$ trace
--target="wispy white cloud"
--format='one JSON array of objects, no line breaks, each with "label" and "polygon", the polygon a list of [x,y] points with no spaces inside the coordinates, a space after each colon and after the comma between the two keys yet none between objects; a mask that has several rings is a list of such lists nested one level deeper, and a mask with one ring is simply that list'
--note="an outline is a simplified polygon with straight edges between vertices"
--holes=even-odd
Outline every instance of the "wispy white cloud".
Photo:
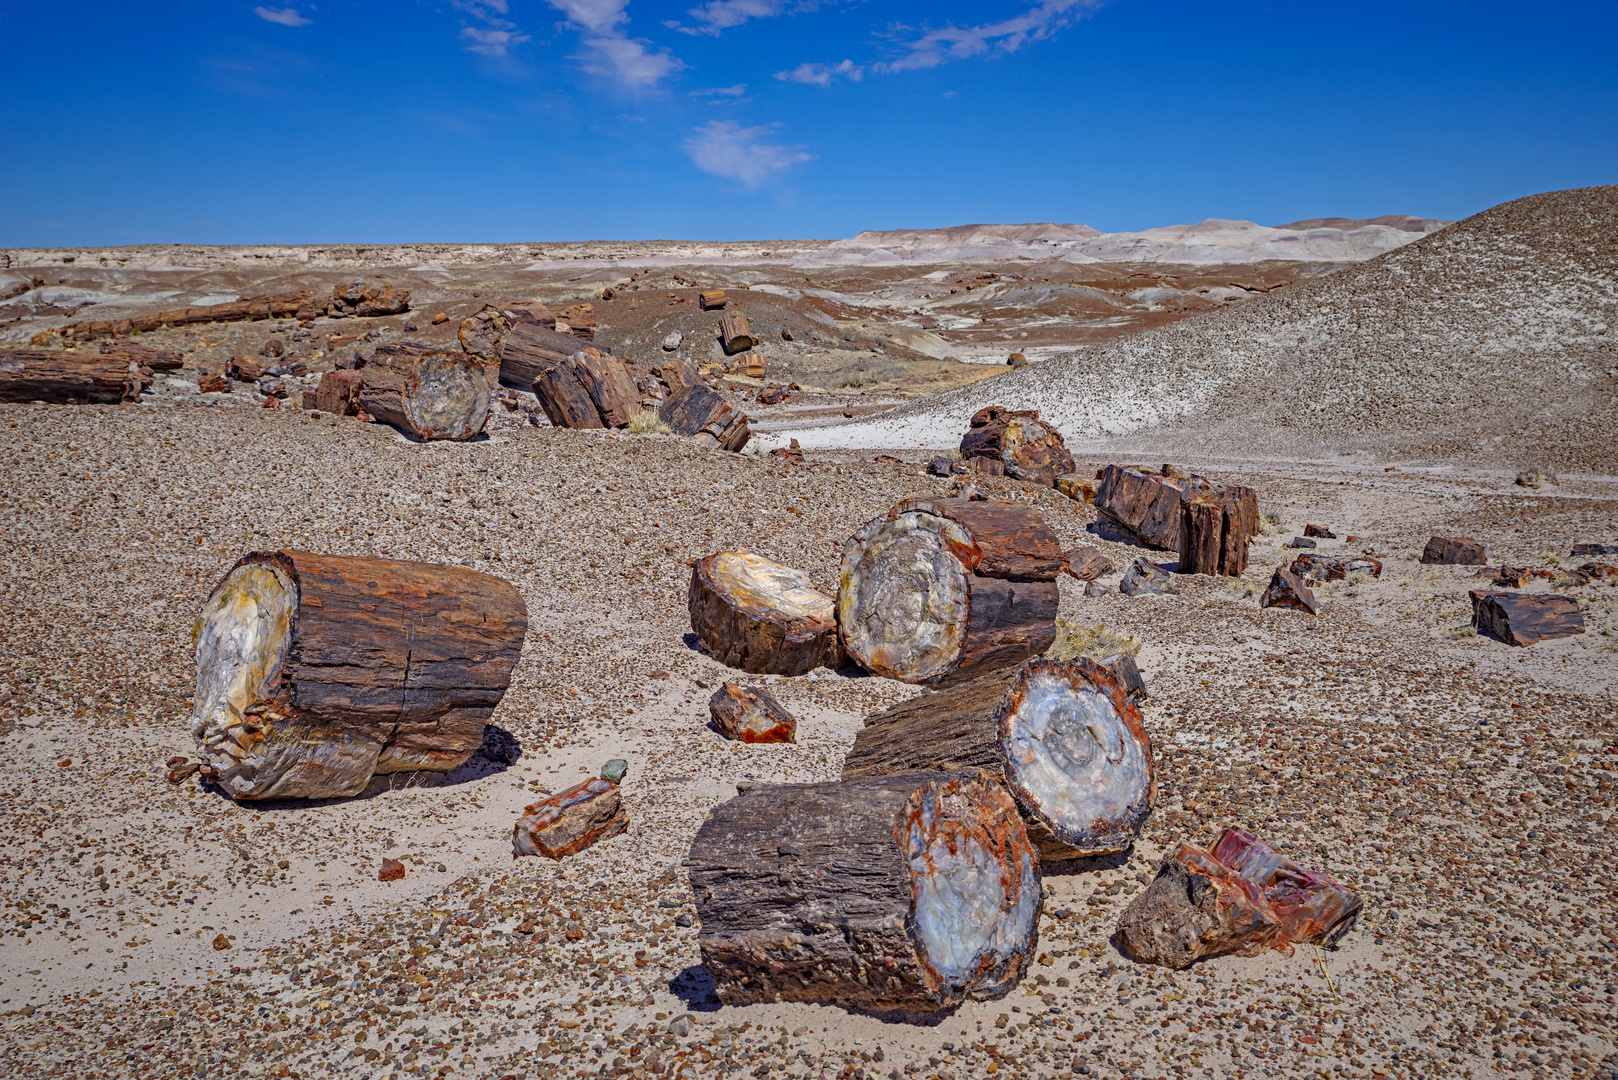
[{"label": "wispy white cloud", "polygon": [[774,73],[778,80],[828,87],[836,79],[840,77],[856,82],[862,80],[865,68],[855,64],[850,60],[846,59],[839,64],[829,65],[814,63],[803,63],[792,69]]},{"label": "wispy white cloud", "polygon": [[897,27],[892,35],[902,54],[896,59],[873,65],[873,71],[892,72],[930,68],[952,61],[985,55],[1008,55],[1030,43],[1046,39],[1100,7],[1100,0],[1044,0],[1022,14],[999,22],[970,27],[949,26],[916,34],[908,27]]},{"label": "wispy white cloud", "polygon": [[664,78],[684,68],[684,64],[666,50],[654,52],[649,50],[647,42],[616,35],[586,39],[583,44],[591,51],[582,56],[584,70],[608,78],[613,78],[630,88],[643,88],[653,86]]},{"label": "wispy white cloud", "polygon": [[802,148],[762,142],[772,131],[770,126],[742,126],[733,121],[715,120],[697,128],[685,142],[685,148],[693,163],[700,169],[713,175],[738,181],[750,187],[755,187],[798,164],[812,159]]},{"label": "wispy white cloud", "polygon": [[627,21],[628,0],[548,0],[550,6],[563,13],[569,21],[591,33],[600,35],[612,31],[619,23]]},{"label": "wispy white cloud", "polygon": [[743,83],[727,87],[695,89],[687,92],[693,97],[740,97],[746,94],[747,84]]},{"label": "wispy white cloud", "polygon": [[700,24],[694,27],[675,26],[687,34],[703,34],[716,35],[723,30],[739,25],[756,18],[767,18],[779,16],[790,8],[796,10],[812,10],[816,6],[813,2],[801,3],[790,3],[786,0],[709,0],[687,13]]},{"label": "wispy white cloud", "polygon": [[297,8],[288,8],[280,9],[258,6],[253,9],[254,13],[264,20],[288,27],[298,27],[312,24],[312,20],[302,17]]},{"label": "wispy white cloud", "polygon": [[460,35],[463,40],[471,42],[464,47],[469,51],[492,57],[504,57],[510,47],[529,41],[531,37],[514,29],[499,29],[464,27]]}]

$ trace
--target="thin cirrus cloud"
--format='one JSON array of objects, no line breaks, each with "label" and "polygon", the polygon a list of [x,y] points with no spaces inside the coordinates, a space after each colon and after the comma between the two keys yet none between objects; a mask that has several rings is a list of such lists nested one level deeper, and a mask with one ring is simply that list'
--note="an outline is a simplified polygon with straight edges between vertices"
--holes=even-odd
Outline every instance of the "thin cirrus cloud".
[{"label": "thin cirrus cloud", "polygon": [[1030,43],[1046,39],[1100,7],[1100,0],[1045,0],[1020,15],[994,23],[971,27],[944,27],[904,39],[897,32],[893,36],[901,54],[897,59],[872,65],[873,70],[890,73],[935,67],[951,61],[986,55],[1009,55]]},{"label": "thin cirrus cloud", "polygon": [[651,88],[665,78],[683,69],[685,65],[666,49],[654,51],[646,40],[630,38],[619,26],[628,21],[628,0],[548,0],[549,5],[566,16],[567,21],[587,34],[582,43],[587,52],[577,57],[585,71],[620,81],[623,85],[636,89]]},{"label": "thin cirrus cloud", "polygon": [[302,17],[298,9],[294,8],[278,9],[259,6],[252,9],[255,15],[267,21],[289,27],[298,27],[310,25],[312,20]]},{"label": "thin cirrus cloud", "polygon": [[775,73],[775,79],[813,85],[824,88],[829,87],[834,80],[842,78],[857,82],[863,79],[864,68],[855,64],[850,60],[846,59],[839,64],[829,65],[814,63],[803,63],[792,69]]},{"label": "thin cirrus cloud", "polygon": [[784,0],[710,0],[687,12],[699,25],[691,27],[681,26],[676,23],[671,26],[687,34],[717,35],[722,31],[742,24],[753,19],[777,17],[789,10],[813,10],[815,3],[789,3]]},{"label": "thin cirrus cloud", "polygon": [[697,128],[685,142],[686,153],[698,168],[713,175],[738,181],[749,187],[756,187],[812,157],[800,148],[762,141],[771,131],[771,127],[763,125],[745,127],[733,121],[714,120]]},{"label": "thin cirrus cloud", "polygon": [[483,26],[463,26],[460,37],[467,51],[494,58],[504,58],[511,48],[531,40],[530,36],[521,32],[517,25],[504,17],[508,12],[507,0],[452,0],[453,6],[481,22]]}]

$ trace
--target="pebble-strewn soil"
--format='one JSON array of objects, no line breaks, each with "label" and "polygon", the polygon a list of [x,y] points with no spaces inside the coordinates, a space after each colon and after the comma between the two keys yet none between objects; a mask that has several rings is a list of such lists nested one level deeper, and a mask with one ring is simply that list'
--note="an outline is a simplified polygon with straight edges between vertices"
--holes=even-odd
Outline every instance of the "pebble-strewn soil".
[{"label": "pebble-strewn soil", "polygon": [[[682,858],[704,812],[748,780],[833,778],[863,716],[918,691],[848,671],[762,681],[801,718],[797,745],[732,746],[707,727],[706,697],[729,673],[686,643],[687,558],[737,546],[801,567],[829,588],[844,538],[900,497],[945,487],[912,464],[824,458],[804,464],[701,450],[670,437],[553,431],[500,412],[486,441],[412,445],[382,426],[248,406],[210,407],[195,396],[121,407],[0,406],[6,564],[0,583],[0,864],[5,906],[0,960],[0,1068],[9,1076],[569,1077],[589,1075],[867,1077],[1611,1077],[1618,1068],[1618,885],[1613,875],[1618,724],[1615,588],[1565,587],[1586,611],[1587,633],[1521,650],[1462,633],[1472,569],[1419,567],[1414,555],[1430,532],[1467,532],[1491,543],[1491,560],[1566,565],[1573,541],[1618,541],[1612,491],[1593,481],[1524,489],[1470,479],[1285,467],[1245,475],[1285,526],[1262,539],[1244,580],[1183,579],[1177,596],[1087,598],[1065,581],[1063,617],[1139,637],[1162,800],[1135,849],[1099,868],[1048,875],[1038,964],[1013,993],[918,1024],[812,1005],[718,1007],[701,966]],[[164,783],[163,761],[189,752],[190,622],[215,581],[244,551],[281,546],[463,563],[515,582],[532,617],[521,663],[480,755],[446,778],[397,777],[354,800],[237,807],[208,787]],[[1180,974],[1131,964],[1108,941],[1118,913],[1178,839],[1206,842],[1234,822],[1365,892],[1367,912],[1339,950],[1212,959]],[[524,805],[592,773],[610,757],[626,757],[631,832],[559,863],[510,859],[509,828]],[[1387,559],[1383,580],[1327,589],[1319,618],[1257,606],[1256,595],[1306,520],[1358,535]],[[986,479],[989,493],[1036,503],[1067,544],[1096,543],[1122,570],[1139,551],[1089,534],[1094,511],[1048,490]],[[376,880],[384,854],[406,863],[402,882]]]}]

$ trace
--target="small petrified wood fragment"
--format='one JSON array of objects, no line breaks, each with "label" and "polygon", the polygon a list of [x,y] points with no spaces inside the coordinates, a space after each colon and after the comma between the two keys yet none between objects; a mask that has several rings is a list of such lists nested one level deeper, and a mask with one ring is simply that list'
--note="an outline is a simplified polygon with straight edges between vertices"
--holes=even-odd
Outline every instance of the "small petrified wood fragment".
[{"label": "small petrified wood fragment", "polygon": [[758,687],[742,687],[728,680],[711,696],[709,704],[711,718],[718,729],[726,738],[747,743],[795,742],[796,718],[765,689]]},{"label": "small petrified wood fragment", "polygon": [[1306,524],[1304,530],[1303,535],[1306,537],[1333,539],[1337,538],[1336,534],[1327,527],[1315,524]]},{"label": "small petrified wood fragment", "polygon": [[1124,689],[1127,696],[1133,701],[1145,700],[1148,696],[1147,686],[1133,654],[1125,651],[1101,660],[1100,664],[1111,672]]},{"label": "small petrified wood fragment", "polygon": [[969,429],[959,445],[962,458],[970,464],[973,459],[984,458],[1000,462],[1006,474],[1018,479],[1055,486],[1057,475],[1072,474],[1074,463],[1059,431],[1040,420],[1037,410],[1012,410],[999,406],[990,406],[976,412],[969,421]]},{"label": "small petrified wood fragment", "polygon": [[699,293],[699,309],[707,310],[723,309],[729,303],[727,294],[722,290],[709,290]]},{"label": "small petrified wood fragment", "polygon": [[1344,580],[1351,574],[1363,574],[1380,579],[1382,564],[1380,560],[1367,556],[1340,557],[1307,552],[1295,558],[1290,567],[1299,577],[1312,577],[1323,581]]},{"label": "small petrified wood fragment", "polygon": [[1444,537],[1435,535],[1430,538],[1423,550],[1420,561],[1425,564],[1456,565],[1482,565],[1486,563],[1486,547],[1483,542],[1463,537]]},{"label": "small petrified wood fragment", "polygon": [[358,408],[375,419],[423,440],[467,441],[482,433],[493,405],[494,369],[475,357],[417,345],[401,344],[380,346],[362,371],[363,388],[358,401]]},{"label": "small petrified wood fragment", "polygon": [[1173,574],[1142,556],[1135,559],[1120,581],[1119,590],[1123,594],[1133,596],[1143,594],[1166,594],[1178,592]]},{"label": "small petrified wood fragment", "polygon": [[39,400],[55,404],[116,404],[135,400],[152,382],[152,371],[125,356],[40,350],[0,350],[0,402],[21,403]]},{"label": "small petrified wood fragment", "polygon": [[1334,946],[1355,922],[1364,902],[1356,893],[1325,876],[1297,865],[1241,829],[1226,829],[1210,854],[1183,842],[1161,865],[1153,884],[1127,907],[1121,917],[1117,932],[1126,951],[1135,959],[1180,970],[1209,955],[1254,955],[1268,948],[1287,950],[1295,943]]},{"label": "small petrified wood fragment", "polygon": [[625,831],[628,826],[628,817],[621,800],[617,783],[598,777],[584,782],[526,808],[513,828],[513,856],[538,855],[557,860],[576,853]]},{"label": "small petrified wood fragment", "polygon": [[1239,577],[1248,565],[1248,547],[1257,530],[1259,516],[1256,492],[1245,486],[1209,481],[1199,477],[1183,480],[1178,572]]},{"label": "small petrified wood fragment", "polygon": [[526,632],[527,610],[517,589],[498,579],[466,569],[403,561],[282,551],[250,554],[238,562],[213,591],[196,623],[197,685],[190,727],[205,764],[227,794],[238,800],[345,796],[360,793],[373,774],[414,770],[449,771],[467,760],[482,742],[485,724],[507,687]]},{"label": "small petrified wood fragment", "polygon": [[659,417],[678,435],[711,441],[712,445],[734,452],[742,450],[751,437],[748,417],[717,392],[700,383],[691,383],[668,398],[659,408]]},{"label": "small petrified wood fragment", "polygon": [[844,546],[838,598],[838,619],[845,648],[853,659],[874,673],[912,683],[935,683],[946,678],[964,678],[1043,653],[1055,639],[1055,618],[1059,596],[1055,580],[1064,560],[1054,532],[1034,508],[988,500],[915,498],[900,502],[885,515],[862,526]]},{"label": "small petrified wood fragment", "polygon": [[323,373],[317,387],[306,401],[306,406],[340,416],[357,416],[360,410],[359,401],[363,386],[363,376],[357,371],[331,371]]},{"label": "small petrified wood fragment", "polygon": [[1311,615],[1317,614],[1318,606],[1315,596],[1299,576],[1287,567],[1278,567],[1260,600],[1260,608],[1279,607],[1302,611]]},{"label": "small petrified wood fragment", "polygon": [[1093,581],[1111,572],[1114,567],[1112,562],[1095,547],[1080,546],[1064,553],[1063,571],[1079,581]]},{"label": "small petrified wood fragment", "polygon": [[593,342],[596,328],[596,319],[592,304],[586,303],[575,303],[560,306],[555,309],[556,327],[588,342]]},{"label": "small petrified wood fragment", "polygon": [[523,391],[531,390],[535,381],[552,368],[564,362],[591,344],[582,338],[534,323],[517,323],[502,340],[499,352],[500,364],[499,379],[502,384]]},{"label": "small petrified wood fragment", "polygon": [[920,768],[980,768],[1010,789],[1043,861],[1056,861],[1121,851],[1134,842],[1157,799],[1150,743],[1138,710],[1112,671],[1085,658],[1069,662],[1035,659],[1010,674],[998,672],[905,702],[868,718],[845,762],[843,779],[890,774]]},{"label": "small petrified wood fragment", "polygon": [[1473,609],[1473,626],[1480,633],[1495,637],[1509,645],[1526,646],[1545,640],[1569,636],[1585,632],[1583,616],[1577,601],[1570,597],[1552,594],[1536,594],[1471,591],[1470,596]]},{"label": "small petrified wood fragment", "polygon": [[1501,587],[1523,588],[1533,576],[1532,568],[1523,567],[1514,567],[1507,565],[1503,565],[1498,569],[1492,583]]},{"label": "small petrified wood fragment", "polygon": [[690,848],[690,880],[699,916],[701,953],[721,1002],[733,1005],[764,1002],[819,1001],[879,1009],[937,1009],[1005,994],[1019,981],[1035,953],[1041,897],[1039,862],[1009,793],[978,770],[955,773],[917,772],[834,783],[780,785],[754,789],[713,809]]},{"label": "small petrified wood fragment", "polygon": [[1103,472],[1095,500],[1097,512],[1121,526],[1138,542],[1156,549],[1178,551],[1180,547],[1181,503],[1183,481],[1154,473],[1148,470],[1108,465]]},{"label": "small petrified wood fragment", "polygon": [[818,667],[838,668],[845,661],[835,622],[835,604],[831,597],[811,586],[806,573],[747,552],[718,552],[695,561],[687,597],[692,629],[705,649],[719,662],[756,674],[802,675]]},{"label": "small petrified wood fragment", "polygon": [[1093,504],[1097,496],[1095,483],[1082,475],[1070,474],[1056,474],[1054,485],[1058,491],[1077,502]]}]

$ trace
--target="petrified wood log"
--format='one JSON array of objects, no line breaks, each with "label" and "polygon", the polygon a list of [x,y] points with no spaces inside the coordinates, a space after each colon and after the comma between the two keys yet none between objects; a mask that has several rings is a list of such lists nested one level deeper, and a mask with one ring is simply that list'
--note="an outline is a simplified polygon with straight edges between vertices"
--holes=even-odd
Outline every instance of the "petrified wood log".
[{"label": "petrified wood log", "polygon": [[623,362],[591,346],[587,346],[550,368],[533,383],[532,389],[554,426],[562,428],[619,428],[628,425],[637,399],[635,387]]},{"label": "petrified wood log", "polygon": [[1140,469],[1108,465],[1103,473],[1094,504],[1098,512],[1122,527],[1142,544],[1163,550],[1179,551],[1180,537],[1182,480]]},{"label": "petrified wood log", "polygon": [[244,356],[234,356],[227,362],[225,371],[228,376],[239,381],[248,382],[256,382],[264,376],[264,364],[256,358]]},{"label": "petrified wood log", "polygon": [[1014,411],[1000,406],[990,406],[976,412],[969,421],[969,430],[961,442],[960,449],[963,459],[988,458],[1002,462],[1006,473],[1018,479],[1055,486],[1057,476],[1072,473],[1075,464],[1059,431],[1040,420],[1037,410]]},{"label": "petrified wood log", "polygon": [[715,725],[726,738],[749,743],[795,742],[796,718],[765,689],[758,687],[744,688],[728,680],[709,699],[710,714]]},{"label": "petrified wood log", "polygon": [[364,387],[363,376],[357,371],[332,371],[323,373],[317,387],[305,401],[306,407],[341,416],[358,416],[360,395]]},{"label": "petrified wood log", "polygon": [[545,371],[530,387],[553,426],[560,428],[581,429],[595,429],[606,427],[587,390],[570,364],[565,362]]},{"label": "petrified wood log", "polygon": [[1618,543],[1598,543],[1584,542],[1573,544],[1571,550],[1572,556],[1611,555],[1618,555]]},{"label": "petrified wood log", "polygon": [[714,808],[698,832],[690,852],[690,879],[701,924],[699,945],[721,1002],[734,1005],[762,1002],[822,1001],[882,1009],[936,1009],[1005,994],[1019,980],[1035,953],[1041,897],[1039,862],[1009,793],[976,769],[958,773],[918,772],[832,783],[760,787]]},{"label": "petrified wood log", "polygon": [[0,402],[21,402],[44,401],[54,404],[115,404],[135,400],[152,382],[152,371],[124,356],[40,350],[0,350]]},{"label": "petrified wood log", "polygon": [[1267,948],[1288,949],[1295,943],[1334,946],[1355,922],[1364,902],[1357,894],[1324,875],[1299,866],[1241,829],[1226,829],[1210,854],[1183,842],[1162,864],[1152,884],[1124,910],[1117,931],[1125,950],[1135,959],[1182,970],[1205,956],[1227,954],[1254,955]]},{"label": "petrified wood log", "polygon": [[718,552],[695,561],[687,598],[692,628],[705,650],[722,663],[756,674],[800,675],[822,666],[836,669],[845,659],[838,636],[833,599],[811,586],[806,573],[747,552]]},{"label": "petrified wood log", "polygon": [[1420,561],[1425,564],[1458,565],[1482,565],[1486,563],[1486,546],[1483,542],[1461,537],[1444,537],[1435,535],[1430,538],[1423,550]]},{"label": "petrified wood log", "polygon": [[394,286],[358,281],[334,287],[327,313],[333,317],[342,317],[350,315],[358,317],[375,317],[406,313],[409,309],[410,292]]},{"label": "petrified wood log", "polygon": [[475,357],[416,345],[381,345],[362,371],[363,388],[359,398],[359,408],[372,417],[418,438],[464,441],[478,436],[486,425],[493,401],[495,370]]},{"label": "petrified wood log", "polygon": [[1063,494],[1075,501],[1093,505],[1097,494],[1095,484],[1087,478],[1076,474],[1057,474],[1054,479],[1054,487]]},{"label": "petrified wood log", "polygon": [[1474,628],[1481,634],[1488,634],[1510,645],[1527,646],[1544,640],[1584,633],[1584,620],[1577,601],[1570,597],[1552,594],[1535,594],[1471,591],[1469,595],[1472,603]]},{"label": "petrified wood log", "polygon": [[178,370],[184,366],[184,354],[178,351],[151,348],[126,338],[114,341],[102,342],[98,349],[101,354],[122,356],[152,370]]},{"label": "petrified wood log", "polygon": [[1095,547],[1081,546],[1070,550],[1064,553],[1063,572],[1081,581],[1092,581],[1112,571],[1114,564]]},{"label": "petrified wood log", "polygon": [[165,326],[191,325],[205,323],[291,317],[310,302],[310,293],[302,291],[272,296],[252,296],[230,303],[165,311],[126,319],[86,321],[65,326],[58,331],[63,338],[71,340],[123,335],[160,329]]},{"label": "petrified wood log", "polygon": [[1260,608],[1279,607],[1302,611],[1312,615],[1317,614],[1318,606],[1315,596],[1299,576],[1287,567],[1278,567],[1260,600]]},{"label": "petrified wood log", "polygon": [[1380,560],[1367,556],[1338,557],[1313,553],[1306,553],[1297,557],[1290,566],[1297,575],[1312,577],[1325,581],[1345,580],[1349,574],[1360,573],[1379,578],[1383,567]]},{"label": "petrified wood log", "polygon": [[668,359],[653,371],[669,389],[669,398],[680,393],[689,386],[697,384],[700,380],[696,371],[688,362],[677,359]]},{"label": "petrified wood log", "polygon": [[912,683],[932,683],[1009,665],[1043,652],[1053,643],[1059,594],[1055,579],[1064,562],[1055,534],[1033,508],[991,501],[916,498],[900,502],[885,515],[862,526],[844,546],[838,597],[838,619],[844,645],[851,657],[874,673]]},{"label": "petrified wood log", "polygon": [[503,339],[499,350],[500,366],[499,378],[502,384],[524,391],[531,390],[535,381],[552,368],[564,362],[591,344],[582,338],[537,324],[516,324]]},{"label": "petrified wood log", "polygon": [[664,402],[659,410],[659,416],[675,434],[712,440],[713,444],[723,449],[738,452],[744,448],[751,436],[748,417],[715,391],[698,382],[687,386]]},{"label": "petrified wood log", "polygon": [[890,774],[920,768],[980,768],[1011,790],[1042,860],[1057,861],[1124,850],[1134,842],[1157,799],[1150,743],[1137,708],[1112,670],[1083,658],[1069,662],[1036,659],[1011,672],[993,672],[961,685],[918,697],[868,718],[845,761],[843,779]]},{"label": "petrified wood log", "polygon": [[740,310],[727,310],[720,317],[720,337],[723,350],[728,356],[753,348],[756,342],[748,320]]},{"label": "petrified wood log", "polygon": [[1244,486],[1213,482],[1195,476],[1182,482],[1179,573],[1240,576],[1248,565],[1248,547],[1257,530],[1259,514],[1256,492]]},{"label": "petrified wood log", "polygon": [[598,777],[581,783],[526,808],[513,828],[513,857],[536,855],[558,860],[626,831],[629,818],[623,807],[617,783]]},{"label": "petrified wood log", "polygon": [[373,774],[414,770],[448,771],[463,763],[480,745],[486,721],[506,690],[525,635],[528,616],[522,598],[510,584],[471,570],[411,562],[282,551],[249,554],[237,563],[214,590],[195,625],[198,676],[190,730],[223,790],[236,800],[357,795]]},{"label": "petrified wood log", "polygon": [[722,290],[709,290],[699,293],[699,309],[704,310],[723,309],[728,303],[728,295]]}]

